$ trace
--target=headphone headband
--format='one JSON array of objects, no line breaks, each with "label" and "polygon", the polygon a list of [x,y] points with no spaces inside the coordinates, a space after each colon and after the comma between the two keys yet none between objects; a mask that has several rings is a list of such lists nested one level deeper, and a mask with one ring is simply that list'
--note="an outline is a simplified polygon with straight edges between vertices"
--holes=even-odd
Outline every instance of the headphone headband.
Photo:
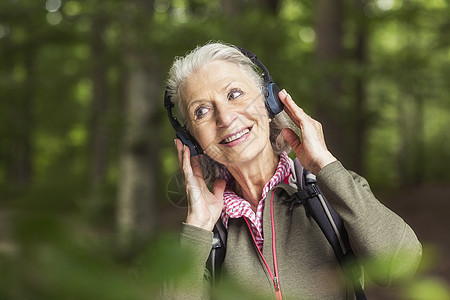
[{"label": "headphone headband", "polygon": [[271,77],[269,72],[265,66],[261,62],[254,53],[244,48],[237,46],[232,46],[234,47],[247,57],[264,72],[262,74],[265,84],[270,84],[268,83],[273,82],[272,77]]}]

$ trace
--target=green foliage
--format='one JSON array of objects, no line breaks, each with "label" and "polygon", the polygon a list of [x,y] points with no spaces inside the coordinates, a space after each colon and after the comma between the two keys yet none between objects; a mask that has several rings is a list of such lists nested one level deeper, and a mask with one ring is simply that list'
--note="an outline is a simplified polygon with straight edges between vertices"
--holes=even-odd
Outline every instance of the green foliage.
[{"label": "green foliage", "polygon": [[[167,205],[166,189],[169,180],[177,170],[177,160],[172,141],[174,136],[162,105],[165,75],[174,57],[210,40],[219,40],[240,45],[258,54],[279,86],[288,90],[306,111],[314,116],[319,97],[331,92],[316,89],[330,73],[342,79],[345,96],[336,114],[347,123],[349,137],[354,136],[355,108],[355,79],[360,77],[366,88],[366,106],[363,117],[368,125],[364,147],[364,175],[375,188],[426,183],[448,184],[450,177],[447,163],[450,159],[450,84],[450,27],[448,1],[365,1],[363,12],[356,12],[351,1],[345,1],[343,29],[343,56],[333,63],[318,62],[315,53],[317,38],[314,1],[280,0],[276,12],[261,5],[262,1],[239,1],[231,12],[224,9],[222,1],[155,0],[151,1],[4,0],[0,5],[0,148],[0,299],[78,298],[87,299],[140,299],[156,293],[163,276],[177,276],[189,268],[175,246],[176,238],[171,235],[162,235],[135,245],[133,260],[124,260],[115,243],[115,220],[120,151],[124,137],[125,90],[130,68],[129,53],[140,53],[145,64],[161,74],[156,80],[162,97],[148,100],[162,103],[156,109],[154,124],[158,124],[159,132],[152,141],[159,146],[158,191],[153,200],[161,206]],[[102,118],[108,137],[107,148],[103,154],[107,162],[107,177],[95,187],[100,196],[95,200],[89,187],[91,183],[93,102],[95,81],[92,74],[100,66],[105,71],[108,105]],[[402,293],[408,299],[449,299],[449,289],[441,279],[425,277],[415,282]],[[367,26],[368,51],[366,60],[362,65],[354,61],[355,33],[361,25]],[[103,30],[99,39],[103,50],[100,61],[94,60],[93,45],[102,26]],[[171,227],[169,220],[159,220],[163,226]],[[238,292],[225,284],[225,290]]]},{"label": "green foliage", "polygon": [[450,288],[448,283],[440,277],[432,274],[428,275],[427,273],[437,266],[446,254],[439,250],[434,245],[426,244],[424,246],[423,257],[418,274],[410,281],[399,289],[399,294],[402,298],[416,300],[429,299],[446,300],[450,299]]},{"label": "green foliage", "polygon": [[179,276],[190,266],[186,266],[186,253],[180,253],[176,237],[172,234],[161,234],[135,261],[127,262],[119,260],[112,241],[92,232],[89,228],[80,227],[81,222],[72,216],[58,217],[54,214],[43,212],[37,213],[32,212],[13,216],[12,229],[16,238],[13,244],[4,243],[0,253],[0,269],[2,273],[2,280],[0,284],[0,295],[2,299],[22,299],[26,298],[39,299],[70,299],[74,298],[91,299],[145,299],[152,298],[158,294],[164,278]]},{"label": "green foliage", "polygon": [[406,299],[419,300],[431,299],[442,300],[446,300],[450,299],[450,292],[446,283],[442,279],[438,278],[426,278],[428,279],[419,280],[413,283],[408,290],[404,291],[404,296]]}]

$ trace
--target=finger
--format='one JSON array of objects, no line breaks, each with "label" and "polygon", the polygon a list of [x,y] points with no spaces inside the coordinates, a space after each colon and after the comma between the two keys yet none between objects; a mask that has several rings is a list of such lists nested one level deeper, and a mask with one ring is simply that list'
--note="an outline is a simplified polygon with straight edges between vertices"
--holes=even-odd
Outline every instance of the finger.
[{"label": "finger", "polygon": [[289,94],[285,97],[286,103],[286,105],[291,113],[301,122],[303,120],[308,117],[304,110],[298,106]]},{"label": "finger", "polygon": [[198,157],[192,157],[191,159],[190,157],[191,167],[195,176],[203,178],[203,174],[199,161]]},{"label": "finger", "polygon": [[299,150],[301,146],[301,140],[300,138],[292,129],[288,128],[284,128],[282,131],[283,136],[290,146],[295,150]]},{"label": "finger", "polygon": [[303,109],[299,107],[288,93],[285,94],[283,93],[281,98],[280,99],[283,103],[287,109],[286,111],[293,121],[297,120],[301,122],[307,118],[308,118],[308,116],[304,111]]},{"label": "finger", "polygon": [[186,182],[192,177],[193,173],[191,166],[190,157],[190,148],[185,145],[183,145],[183,150],[182,169],[184,173]]},{"label": "finger", "polygon": [[226,181],[223,179],[218,179],[214,182],[213,187],[213,193],[216,197],[220,199],[223,198],[223,194],[226,186]]},{"label": "finger", "polygon": [[288,99],[287,100],[288,94],[284,89],[279,93],[279,97],[281,101],[285,104],[284,106],[284,110],[288,115],[293,122],[299,127],[301,127],[300,120],[295,114],[295,113],[290,105],[287,105]]},{"label": "finger", "polygon": [[300,128],[301,126],[300,120],[298,120],[298,119],[290,110],[286,105],[284,108],[284,110],[292,121],[293,121],[296,126]]},{"label": "finger", "polygon": [[177,152],[178,159],[179,169],[182,170],[183,152],[182,142],[178,139],[174,139]]}]

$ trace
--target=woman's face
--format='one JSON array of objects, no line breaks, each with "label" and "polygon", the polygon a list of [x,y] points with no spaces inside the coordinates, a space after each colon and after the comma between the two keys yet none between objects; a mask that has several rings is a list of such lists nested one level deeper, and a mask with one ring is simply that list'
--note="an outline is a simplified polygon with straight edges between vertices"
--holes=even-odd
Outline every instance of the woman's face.
[{"label": "woman's face", "polygon": [[272,151],[269,138],[269,122],[262,94],[259,88],[239,66],[233,63],[222,61],[216,61],[206,65],[189,76],[181,88],[182,104],[187,116],[188,128],[204,150],[206,154],[215,160],[227,166],[247,162],[265,151]]}]

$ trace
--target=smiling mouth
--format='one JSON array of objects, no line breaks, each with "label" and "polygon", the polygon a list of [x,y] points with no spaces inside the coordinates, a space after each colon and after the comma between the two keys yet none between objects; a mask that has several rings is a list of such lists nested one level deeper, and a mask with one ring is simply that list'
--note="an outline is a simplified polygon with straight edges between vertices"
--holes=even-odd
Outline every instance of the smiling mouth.
[{"label": "smiling mouth", "polygon": [[239,139],[245,135],[246,135],[250,132],[252,128],[250,127],[249,127],[242,130],[241,131],[234,134],[225,138],[221,141],[220,140],[219,144],[228,144]]}]

